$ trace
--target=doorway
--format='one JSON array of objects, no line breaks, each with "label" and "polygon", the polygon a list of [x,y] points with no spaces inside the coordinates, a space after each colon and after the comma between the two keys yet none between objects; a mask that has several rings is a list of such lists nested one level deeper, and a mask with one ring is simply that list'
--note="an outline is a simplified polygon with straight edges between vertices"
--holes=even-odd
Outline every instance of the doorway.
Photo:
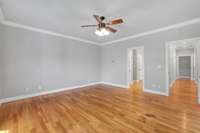
[{"label": "doorway", "polygon": [[133,48],[129,48],[128,51],[128,79],[127,84],[129,87],[129,89],[136,91],[143,91],[144,87],[144,47],[135,47]]},{"label": "doorway", "polygon": [[172,99],[180,100],[187,102],[194,103],[196,104],[198,97],[198,71],[199,67],[198,54],[197,47],[198,49],[198,43],[197,43],[199,39],[189,39],[185,40],[182,40],[170,42],[169,41],[166,45],[166,78],[167,82],[166,86],[166,90],[168,94]]},{"label": "doorway", "polygon": [[193,76],[192,72],[193,74],[193,67],[192,56],[177,56],[177,78],[180,79],[192,79]]}]

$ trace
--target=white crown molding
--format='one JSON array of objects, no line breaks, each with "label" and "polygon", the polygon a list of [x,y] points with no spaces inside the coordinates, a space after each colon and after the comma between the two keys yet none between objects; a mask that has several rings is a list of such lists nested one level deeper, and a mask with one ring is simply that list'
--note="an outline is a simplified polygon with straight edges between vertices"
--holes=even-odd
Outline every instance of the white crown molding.
[{"label": "white crown molding", "polygon": [[1,24],[13,27],[27,30],[41,33],[50,35],[60,37],[69,39],[83,42],[92,44],[99,45],[99,43],[92,41],[76,37],[67,35],[60,33],[55,32],[47,30],[34,27],[22,24],[20,24],[10,21],[6,20],[3,13],[2,9],[0,7],[0,23],[3,23]]},{"label": "white crown molding", "polygon": [[153,30],[152,30],[138,34],[122,38],[116,40],[103,43],[101,43],[102,47],[104,45],[107,45],[119,42],[128,40],[141,37],[154,34],[161,32],[170,30],[175,29],[176,29],[187,26],[195,24],[200,23],[200,18],[196,18],[196,19],[189,20],[184,22],[172,25],[165,27],[160,28]]},{"label": "white crown molding", "polygon": [[69,39],[83,42],[92,44],[99,45],[99,43],[92,41],[90,41],[85,39],[77,38],[79,37],[70,36],[63,34],[47,30],[42,29],[29,26],[21,24],[16,23],[14,22],[8,21],[4,19],[4,20],[1,21],[2,24],[13,27],[18,28],[24,29],[27,30],[41,33],[50,35],[60,37]]},{"label": "white crown molding", "polygon": [[64,38],[75,40],[83,42],[97,45],[102,46],[111,44],[128,40],[141,37],[158,33],[174,29],[176,29],[187,26],[195,24],[200,23],[200,18],[198,18],[186,21],[176,24],[165,27],[160,28],[152,30],[137,34],[131,36],[125,37],[115,40],[102,43],[98,42],[96,42],[80,38],[72,36],[69,36],[64,34],[51,31],[43,29],[33,27],[21,24],[20,24],[6,20],[5,19],[2,9],[0,7],[0,23],[4,24],[5,25],[17,28],[25,29],[26,30],[33,31],[45,34],[47,34]]}]

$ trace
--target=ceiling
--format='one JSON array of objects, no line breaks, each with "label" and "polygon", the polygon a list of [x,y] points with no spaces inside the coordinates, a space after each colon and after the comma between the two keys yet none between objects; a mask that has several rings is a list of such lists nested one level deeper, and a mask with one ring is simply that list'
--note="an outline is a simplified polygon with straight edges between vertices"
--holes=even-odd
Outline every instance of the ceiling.
[{"label": "ceiling", "polygon": [[[97,0],[33,0],[0,0],[0,6],[4,14],[5,19],[9,21],[33,27],[47,30],[75,37],[92,41],[99,43],[103,43],[115,40],[129,36],[138,34],[147,31],[179,23],[197,18],[200,18],[200,0]],[[81,28],[80,25],[89,24],[95,24],[96,22],[91,15],[97,14],[106,16],[107,20],[108,20],[120,17],[124,19],[124,24],[116,26],[114,27],[120,32],[103,37],[99,37],[94,34],[95,28]]]}]

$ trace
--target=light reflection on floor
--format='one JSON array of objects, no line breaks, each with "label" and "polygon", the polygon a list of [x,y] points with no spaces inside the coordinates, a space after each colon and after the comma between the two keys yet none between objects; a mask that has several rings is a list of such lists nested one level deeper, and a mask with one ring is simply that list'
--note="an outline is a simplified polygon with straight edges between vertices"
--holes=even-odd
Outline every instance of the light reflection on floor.
[{"label": "light reflection on floor", "polygon": [[9,133],[9,131],[7,130],[0,130],[0,133]]}]

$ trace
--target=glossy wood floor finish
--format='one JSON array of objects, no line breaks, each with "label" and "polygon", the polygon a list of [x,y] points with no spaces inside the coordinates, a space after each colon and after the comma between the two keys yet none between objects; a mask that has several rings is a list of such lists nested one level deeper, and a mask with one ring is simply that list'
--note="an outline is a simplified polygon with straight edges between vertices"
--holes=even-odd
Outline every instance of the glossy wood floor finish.
[{"label": "glossy wood floor finish", "polygon": [[[180,86],[184,85],[184,93],[180,94],[185,96],[187,93],[185,92],[186,88],[190,89],[194,87],[192,81],[177,81],[171,91],[173,95],[169,97],[162,96],[145,93],[140,93],[136,94],[131,91],[119,88],[117,89],[113,87],[100,85],[96,86],[83,88],[65,92],[23,100],[3,105],[0,109],[0,133],[200,133],[200,106],[194,103],[195,101],[186,102],[185,100],[179,99],[177,95],[181,90]],[[176,93],[176,87],[178,88]],[[193,94],[191,94],[192,98]]]},{"label": "glossy wood floor finish", "polygon": [[198,97],[197,86],[194,81],[185,79],[179,79],[181,80],[176,80],[176,81],[172,88],[170,92],[170,98],[174,100],[187,103],[192,104],[197,104],[198,102]]},{"label": "glossy wood floor finish", "polygon": [[131,84],[130,84],[128,89],[133,93],[136,94],[141,94],[143,91],[143,81],[141,80],[137,80],[139,81],[135,81]]}]

